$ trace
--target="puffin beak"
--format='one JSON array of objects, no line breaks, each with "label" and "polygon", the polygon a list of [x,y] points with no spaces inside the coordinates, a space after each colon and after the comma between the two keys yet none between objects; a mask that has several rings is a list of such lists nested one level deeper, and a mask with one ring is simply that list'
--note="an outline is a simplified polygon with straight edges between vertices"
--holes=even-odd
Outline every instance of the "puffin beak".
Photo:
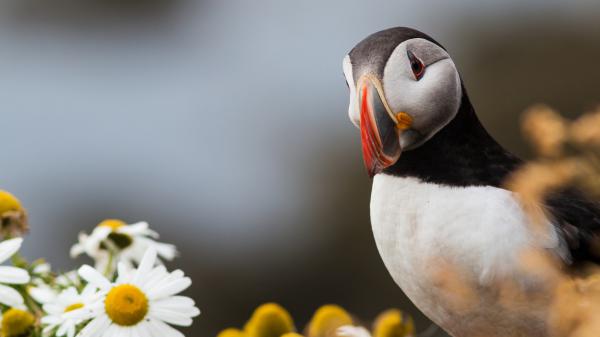
[{"label": "puffin beak", "polygon": [[383,94],[383,89],[379,79],[369,74],[364,76],[359,80],[358,91],[358,99],[360,110],[360,130],[364,163],[370,177],[372,177],[386,168],[396,163],[400,157],[402,150],[399,139],[400,135],[404,130],[409,128],[412,122],[412,118],[404,112],[392,113]]}]

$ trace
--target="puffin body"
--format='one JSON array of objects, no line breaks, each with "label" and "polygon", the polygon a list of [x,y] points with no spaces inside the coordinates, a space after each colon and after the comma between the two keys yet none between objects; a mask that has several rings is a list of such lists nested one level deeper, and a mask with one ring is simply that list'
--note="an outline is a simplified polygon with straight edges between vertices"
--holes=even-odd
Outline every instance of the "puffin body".
[{"label": "puffin body", "polygon": [[538,298],[539,283],[543,281],[521,269],[518,260],[521,251],[531,248],[560,250],[559,238],[549,231],[550,235],[537,237],[527,229],[527,218],[514,197],[506,190],[489,186],[456,187],[430,183],[411,177],[397,177],[385,174],[378,174],[374,177],[371,204],[372,228],[377,246],[384,263],[394,280],[417,307],[433,321],[454,336],[544,336],[544,321],[546,301],[541,308],[539,300],[524,307],[516,308],[510,305],[505,308],[498,302],[501,291],[495,284],[516,280],[524,292],[535,292]]},{"label": "puffin body", "polygon": [[349,119],[360,129],[365,166],[373,179],[371,202],[371,222],[376,244],[386,267],[395,281],[418,308],[454,337],[487,336],[548,336],[550,332],[547,319],[553,288],[548,275],[539,273],[523,264],[524,256],[542,254],[559,261],[552,273],[565,274],[569,267],[584,261],[598,262],[589,242],[600,231],[600,207],[576,191],[568,190],[552,195],[542,207],[549,216],[535,231],[514,193],[503,188],[501,183],[523,163],[499,145],[479,122],[456,67],[444,48],[430,37],[416,30],[400,27],[373,34],[358,44],[344,59],[344,72],[350,91]]}]

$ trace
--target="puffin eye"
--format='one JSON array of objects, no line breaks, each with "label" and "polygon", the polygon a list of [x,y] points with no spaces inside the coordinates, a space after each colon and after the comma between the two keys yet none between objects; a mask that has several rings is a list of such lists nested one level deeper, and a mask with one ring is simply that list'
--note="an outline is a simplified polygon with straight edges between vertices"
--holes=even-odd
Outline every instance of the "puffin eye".
[{"label": "puffin eye", "polygon": [[414,55],[411,51],[407,51],[407,53],[411,66],[411,68],[416,79],[416,80],[420,80],[421,79],[423,75],[425,70],[425,66],[421,60]]}]

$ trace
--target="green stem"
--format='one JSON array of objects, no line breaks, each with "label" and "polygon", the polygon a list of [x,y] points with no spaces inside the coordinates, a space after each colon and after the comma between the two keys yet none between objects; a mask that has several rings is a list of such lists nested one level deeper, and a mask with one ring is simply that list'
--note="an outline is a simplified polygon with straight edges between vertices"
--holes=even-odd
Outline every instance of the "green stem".
[{"label": "green stem", "polygon": [[27,260],[23,257],[21,256],[19,252],[17,252],[11,257],[11,261],[14,266],[17,267],[25,269],[28,269],[29,264]]},{"label": "green stem", "polygon": [[104,275],[105,276],[110,279],[112,278],[113,270],[112,264],[113,264],[114,257],[114,253],[111,251],[109,251],[109,255],[108,262],[105,268]]},{"label": "green stem", "polygon": [[26,286],[22,287],[19,287],[19,291],[21,294],[24,300],[25,304],[30,311],[35,314],[35,316],[39,318],[43,315],[43,311],[39,304],[30,296],[26,289]]}]

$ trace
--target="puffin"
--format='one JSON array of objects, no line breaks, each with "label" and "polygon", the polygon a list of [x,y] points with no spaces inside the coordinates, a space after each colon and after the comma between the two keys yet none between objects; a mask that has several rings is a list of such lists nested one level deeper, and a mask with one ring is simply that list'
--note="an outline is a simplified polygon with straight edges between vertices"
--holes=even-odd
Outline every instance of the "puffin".
[{"label": "puffin", "polygon": [[[478,118],[456,65],[444,47],[430,36],[412,28],[398,27],[374,33],[357,44],[343,59],[343,71],[350,93],[349,118],[359,130],[364,164],[372,181],[370,216],[375,243],[385,266],[393,279],[418,309],[453,337],[508,337],[513,336],[544,337],[551,335],[550,310],[555,289],[552,275],[571,275],[584,265],[597,264],[600,260],[594,241],[600,234],[600,205],[575,189],[567,188],[550,194],[540,206],[545,217],[539,226],[534,226],[515,193],[504,187],[504,180],[523,165],[523,161],[500,145],[486,130]],[[526,262],[528,257],[549,257],[544,274]]]}]

